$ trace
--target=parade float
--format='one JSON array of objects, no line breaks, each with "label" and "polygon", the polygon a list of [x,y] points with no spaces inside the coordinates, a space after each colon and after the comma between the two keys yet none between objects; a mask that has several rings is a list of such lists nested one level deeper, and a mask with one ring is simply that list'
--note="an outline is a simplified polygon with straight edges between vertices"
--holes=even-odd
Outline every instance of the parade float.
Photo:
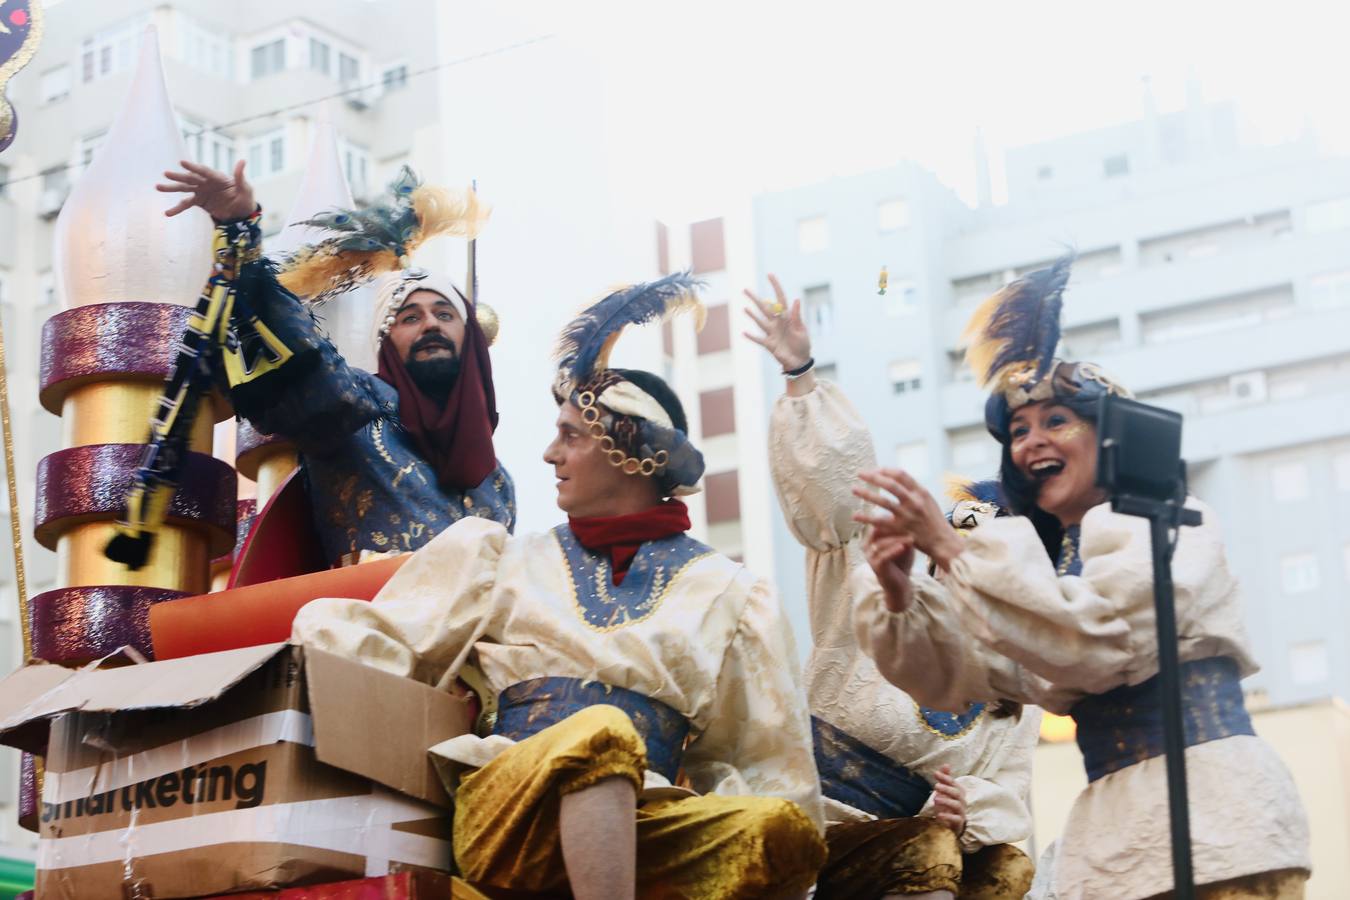
[{"label": "parade float", "polygon": [[[148,32],[127,99],[102,149],[71,195],[57,220],[55,256],[64,308],[44,324],[39,384],[41,405],[62,420],[62,446],[38,463],[34,538],[58,557],[58,587],[29,598],[19,591],[25,665],[0,685],[0,742],[23,750],[21,825],[38,833],[37,897],[83,899],[212,897],[347,898],[482,897],[473,887],[451,877],[450,799],[423,749],[473,727],[472,700],[285,644],[294,612],[315,596],[371,598],[402,562],[396,558],[322,572],[293,446],[239,425],[234,454],[212,453],[218,423],[230,423],[233,411],[218,392],[198,400],[179,483],[145,564],[133,570],[104,554],[145,449],[148,429],[211,262],[212,223],[200,209],[169,219],[153,185],[187,154],[167,92],[154,33]],[[350,200],[330,128],[320,126],[291,223]],[[239,474],[257,487],[253,497],[239,498]]]}]

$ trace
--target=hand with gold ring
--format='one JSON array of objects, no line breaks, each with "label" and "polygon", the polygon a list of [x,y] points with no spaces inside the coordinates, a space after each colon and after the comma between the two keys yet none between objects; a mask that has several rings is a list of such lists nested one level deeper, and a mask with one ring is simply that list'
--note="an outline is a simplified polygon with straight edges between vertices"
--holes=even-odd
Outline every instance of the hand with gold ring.
[{"label": "hand with gold ring", "polygon": [[758,327],[762,333],[743,332],[745,337],[765,348],[781,366],[784,371],[791,371],[799,368],[811,359],[811,342],[809,333],[802,318],[800,299],[793,300],[789,308],[785,292],[775,276],[771,273],[768,277],[775,294],[775,301],[764,300],[748,289],[743,291],[753,305],[745,307],[745,313]]}]

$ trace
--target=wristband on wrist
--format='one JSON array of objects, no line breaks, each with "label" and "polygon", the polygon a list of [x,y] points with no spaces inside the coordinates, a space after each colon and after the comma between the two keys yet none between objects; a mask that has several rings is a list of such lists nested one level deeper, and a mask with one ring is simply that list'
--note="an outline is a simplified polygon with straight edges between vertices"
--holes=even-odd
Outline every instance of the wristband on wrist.
[{"label": "wristband on wrist", "polygon": [[812,357],[799,367],[789,370],[783,370],[782,373],[786,378],[790,380],[798,378],[804,375],[814,367],[816,360]]}]

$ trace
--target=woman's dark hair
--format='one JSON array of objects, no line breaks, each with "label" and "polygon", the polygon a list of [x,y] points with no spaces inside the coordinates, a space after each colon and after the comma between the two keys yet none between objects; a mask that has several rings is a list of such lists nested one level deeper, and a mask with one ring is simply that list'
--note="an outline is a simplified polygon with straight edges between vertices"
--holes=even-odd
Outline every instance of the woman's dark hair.
[{"label": "woman's dark hair", "polygon": [[[1038,507],[1035,502],[1037,491],[1036,483],[1022,474],[1013,463],[1009,442],[1002,445],[1000,479],[1010,512],[1030,519],[1051,561],[1055,561],[1058,557],[1064,534],[1064,528],[1056,517]],[[1046,403],[1065,406],[1080,418],[1096,427],[1097,421],[1097,399],[1062,398],[1057,397]]]}]

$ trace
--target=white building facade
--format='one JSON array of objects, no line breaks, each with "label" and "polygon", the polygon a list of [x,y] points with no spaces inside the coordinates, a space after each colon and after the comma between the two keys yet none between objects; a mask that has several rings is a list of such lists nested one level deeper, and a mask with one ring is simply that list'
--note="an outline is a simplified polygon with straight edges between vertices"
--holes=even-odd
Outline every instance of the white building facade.
[{"label": "white building facade", "polygon": [[[820,372],[838,381],[873,429],[879,459],[911,470],[936,491],[947,472],[987,478],[998,472],[998,446],[982,427],[983,396],[957,353],[958,337],[976,304],[1007,281],[1073,248],[1079,257],[1065,300],[1062,356],[1097,361],[1145,400],[1183,412],[1192,490],[1214,507],[1226,531],[1231,560],[1244,587],[1250,637],[1264,671],[1245,684],[1277,706],[1350,693],[1350,520],[1339,512],[1350,499],[1350,160],[1319,157],[1312,139],[1273,148],[1243,145],[1231,106],[1195,103],[1188,110],[1009,152],[1007,204],[970,209],[924,171],[909,165],[760,197],[754,203],[759,278],[772,271],[806,304]],[[772,506],[776,579],[805,634],[802,555]],[[764,404],[772,404],[783,388],[766,360]],[[877,278],[883,264],[890,279],[885,296],[879,296]]]}]

